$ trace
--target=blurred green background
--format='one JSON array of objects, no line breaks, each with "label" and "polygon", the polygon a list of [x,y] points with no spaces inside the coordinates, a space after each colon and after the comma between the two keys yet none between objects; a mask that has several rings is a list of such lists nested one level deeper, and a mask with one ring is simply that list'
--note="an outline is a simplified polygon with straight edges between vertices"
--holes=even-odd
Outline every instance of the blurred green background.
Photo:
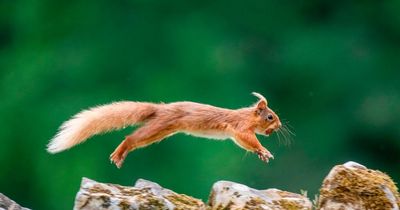
[{"label": "blurred green background", "polygon": [[[285,1],[137,1],[121,0],[113,1],[91,0],[85,1],[16,0],[0,2],[0,191],[25,206],[34,209],[71,209],[82,177],[88,177],[98,181],[132,185],[137,178],[148,179],[180,193],[188,194],[206,201],[212,184],[218,180],[229,180],[242,183],[255,188],[276,188],[297,192],[308,189],[310,197],[317,193],[323,179],[334,165],[352,160],[387,173],[396,181],[400,181],[400,72],[400,2],[395,0],[383,1],[323,1],[315,0],[299,2]],[[88,142],[63,153],[51,156],[44,149],[62,122],[81,110],[96,105],[122,100],[165,102],[188,100],[230,108],[238,108],[256,103],[256,98],[249,94],[254,90],[268,97],[270,107],[291,125],[295,133],[290,146],[280,144],[276,135],[258,138],[276,157],[267,165],[229,141],[212,141],[179,134],[160,143],[131,153],[120,171],[109,162],[108,156],[132,128],[92,138]]]}]

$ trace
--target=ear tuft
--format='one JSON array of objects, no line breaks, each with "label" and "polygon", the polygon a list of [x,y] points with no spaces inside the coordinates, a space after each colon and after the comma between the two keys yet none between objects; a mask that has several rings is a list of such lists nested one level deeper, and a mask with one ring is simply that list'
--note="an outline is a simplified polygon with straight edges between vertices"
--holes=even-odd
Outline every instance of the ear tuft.
[{"label": "ear tuft", "polygon": [[265,97],[260,94],[256,92],[252,92],[252,94],[258,98],[259,98],[260,101],[258,102],[257,107],[259,107],[260,103],[263,102],[264,102],[265,107],[264,108],[268,105],[268,103]]}]

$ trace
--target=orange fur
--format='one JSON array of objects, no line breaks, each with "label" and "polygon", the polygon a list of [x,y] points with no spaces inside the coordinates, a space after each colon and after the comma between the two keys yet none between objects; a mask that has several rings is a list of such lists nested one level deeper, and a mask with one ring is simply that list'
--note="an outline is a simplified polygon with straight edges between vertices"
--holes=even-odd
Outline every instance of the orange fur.
[{"label": "orange fur", "polygon": [[179,132],[182,132],[196,136],[217,139],[224,139],[231,138],[238,145],[244,149],[258,154],[259,158],[265,161],[273,157],[271,153],[260,144],[255,134],[261,134],[268,135],[282,126],[278,116],[270,109],[268,108],[266,99],[261,95],[257,93],[252,93],[260,99],[254,106],[234,110],[216,107],[209,105],[191,102],[178,102],[166,104],[158,104],[135,102],[123,102],[115,103],[90,109],[77,114],[73,118],[62,125],[59,132],[49,144],[48,151],[54,153],[62,151],[82,142],[93,135],[112,130],[139,123],[143,123],[143,125],[126,138],[116,149],[110,156],[111,161],[115,163],[118,168],[121,167],[124,160],[129,152],[141,147],[144,147]]}]

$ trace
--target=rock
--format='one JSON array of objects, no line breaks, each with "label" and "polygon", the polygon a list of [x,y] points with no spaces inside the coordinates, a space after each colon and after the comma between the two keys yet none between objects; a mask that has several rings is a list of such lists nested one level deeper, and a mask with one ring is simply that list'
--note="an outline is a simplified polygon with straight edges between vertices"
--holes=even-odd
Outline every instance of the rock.
[{"label": "rock", "polygon": [[344,164],[336,166],[332,169],[323,182],[318,201],[318,209],[322,210],[357,209],[361,210],[366,209],[389,209],[398,210],[400,205],[400,199],[397,187],[396,186],[389,176],[379,171],[369,169],[364,166],[354,162],[348,162]]},{"label": "rock", "polygon": [[15,202],[4,195],[5,194],[0,193],[0,210],[30,210],[27,208],[21,207],[20,205]]},{"label": "rock", "polygon": [[209,200],[210,209],[248,209],[285,210],[311,210],[312,204],[308,198],[299,194],[284,191],[276,189],[259,190],[253,189],[244,185],[227,181],[218,181],[213,185]]},{"label": "rock", "polygon": [[194,198],[183,194],[178,194],[168,189],[163,188],[159,185],[156,183],[142,179],[139,179],[135,184],[134,188],[145,189],[151,189],[154,194],[162,197],[171,203],[172,203],[171,207],[173,208],[171,209],[206,209],[206,207],[204,203],[199,199]]},{"label": "rock", "polygon": [[202,201],[183,194],[178,194],[170,190],[162,188],[161,186],[155,183],[141,179],[137,181],[135,187],[128,187],[112,184],[99,183],[95,181],[86,178],[82,178],[81,187],[76,196],[74,210],[106,209],[151,209],[206,209],[205,205]]}]

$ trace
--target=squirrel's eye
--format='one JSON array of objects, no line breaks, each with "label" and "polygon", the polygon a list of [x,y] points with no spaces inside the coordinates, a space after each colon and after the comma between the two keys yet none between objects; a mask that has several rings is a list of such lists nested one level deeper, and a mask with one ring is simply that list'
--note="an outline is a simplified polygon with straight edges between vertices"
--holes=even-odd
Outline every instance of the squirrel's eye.
[{"label": "squirrel's eye", "polygon": [[274,119],[273,115],[272,114],[268,114],[267,117],[268,120],[271,121]]}]

